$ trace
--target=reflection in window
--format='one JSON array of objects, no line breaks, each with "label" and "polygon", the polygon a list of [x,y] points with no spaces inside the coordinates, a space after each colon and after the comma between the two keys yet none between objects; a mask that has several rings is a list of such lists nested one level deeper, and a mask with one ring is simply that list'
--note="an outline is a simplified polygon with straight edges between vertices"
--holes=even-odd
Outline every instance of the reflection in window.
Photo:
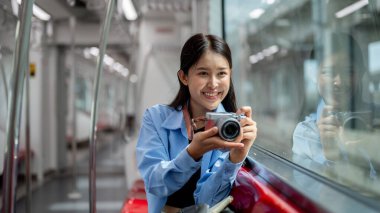
[{"label": "reflection in window", "polygon": [[10,84],[10,73],[11,68],[12,56],[13,52],[7,48],[0,45],[0,122],[0,131],[1,131],[5,132],[7,116],[7,111],[8,113],[7,106],[8,101],[7,99],[9,96],[10,90],[9,92]]},{"label": "reflection in window", "polygon": [[252,106],[255,112],[254,117],[260,127],[260,135],[255,144],[318,173],[365,195],[371,197],[380,197],[380,157],[376,153],[380,146],[378,142],[380,135],[380,72],[378,60],[380,41],[378,15],[380,10],[375,1],[355,1],[347,0],[325,1],[299,0],[289,1],[240,0],[238,1],[225,1],[225,20],[226,38],[231,47],[234,67],[234,80],[241,82],[237,87],[239,105],[247,104]]},{"label": "reflection in window", "polygon": [[85,79],[84,77],[78,76],[76,80],[76,100],[75,104],[76,108],[85,112],[90,112],[91,108],[91,83],[90,81]]}]

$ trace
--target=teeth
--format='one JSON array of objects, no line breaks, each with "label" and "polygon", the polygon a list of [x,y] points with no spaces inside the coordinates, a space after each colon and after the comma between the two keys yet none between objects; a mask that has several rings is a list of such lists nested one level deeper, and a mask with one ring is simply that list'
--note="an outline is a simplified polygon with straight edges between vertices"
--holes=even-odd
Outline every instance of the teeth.
[{"label": "teeth", "polygon": [[207,96],[215,96],[219,93],[205,93],[207,92],[203,93]]}]

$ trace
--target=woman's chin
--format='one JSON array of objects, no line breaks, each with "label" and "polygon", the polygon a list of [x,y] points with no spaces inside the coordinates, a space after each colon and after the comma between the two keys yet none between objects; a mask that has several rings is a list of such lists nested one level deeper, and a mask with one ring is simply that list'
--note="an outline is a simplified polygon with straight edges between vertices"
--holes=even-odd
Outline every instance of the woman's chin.
[{"label": "woman's chin", "polygon": [[217,108],[220,103],[221,102],[216,102],[218,103],[209,104],[205,105],[205,107],[207,110],[208,111],[213,111]]}]

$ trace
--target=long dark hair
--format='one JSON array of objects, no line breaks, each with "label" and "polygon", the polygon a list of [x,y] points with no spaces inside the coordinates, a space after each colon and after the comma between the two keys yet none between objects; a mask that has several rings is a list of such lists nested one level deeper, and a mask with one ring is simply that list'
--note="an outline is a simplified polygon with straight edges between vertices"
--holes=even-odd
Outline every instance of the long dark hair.
[{"label": "long dark hair", "polygon": [[[229,47],[227,43],[221,38],[217,36],[213,35],[206,35],[202,33],[194,35],[187,40],[184,45],[182,49],[180,60],[180,68],[187,76],[189,71],[189,70],[193,65],[197,63],[201,56],[208,50],[210,50],[221,55],[225,57],[229,64],[229,68],[232,69],[232,65],[231,52]],[[188,87],[182,83],[178,76],[178,79],[180,86],[179,90],[175,98],[169,105],[177,110],[181,110],[182,107],[187,103],[190,98],[190,93]],[[224,107],[227,112],[236,112],[237,108],[236,104],[236,100],[232,78],[230,80],[230,87],[228,92],[222,103]]]}]

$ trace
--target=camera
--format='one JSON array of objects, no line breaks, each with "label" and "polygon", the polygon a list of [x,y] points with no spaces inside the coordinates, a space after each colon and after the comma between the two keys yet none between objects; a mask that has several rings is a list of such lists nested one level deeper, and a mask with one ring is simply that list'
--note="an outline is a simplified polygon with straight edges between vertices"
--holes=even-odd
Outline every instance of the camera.
[{"label": "camera", "polygon": [[371,128],[371,112],[369,111],[362,111],[358,112],[332,112],[332,116],[333,114],[341,126],[345,129],[351,129],[366,130]]},{"label": "camera", "polygon": [[206,117],[205,130],[209,129],[215,126],[217,126],[218,127],[219,135],[221,138],[227,141],[233,141],[239,136],[241,127],[239,121],[245,117],[244,115],[240,115],[235,113],[221,112],[206,112]]},{"label": "camera", "polygon": [[370,130],[371,130],[372,126],[372,118],[371,120],[372,115],[370,111],[362,111],[358,112],[334,112],[332,113],[338,121],[341,128],[339,135],[340,138],[343,142],[348,143],[358,142],[364,140],[363,136],[365,135],[360,134]]}]

